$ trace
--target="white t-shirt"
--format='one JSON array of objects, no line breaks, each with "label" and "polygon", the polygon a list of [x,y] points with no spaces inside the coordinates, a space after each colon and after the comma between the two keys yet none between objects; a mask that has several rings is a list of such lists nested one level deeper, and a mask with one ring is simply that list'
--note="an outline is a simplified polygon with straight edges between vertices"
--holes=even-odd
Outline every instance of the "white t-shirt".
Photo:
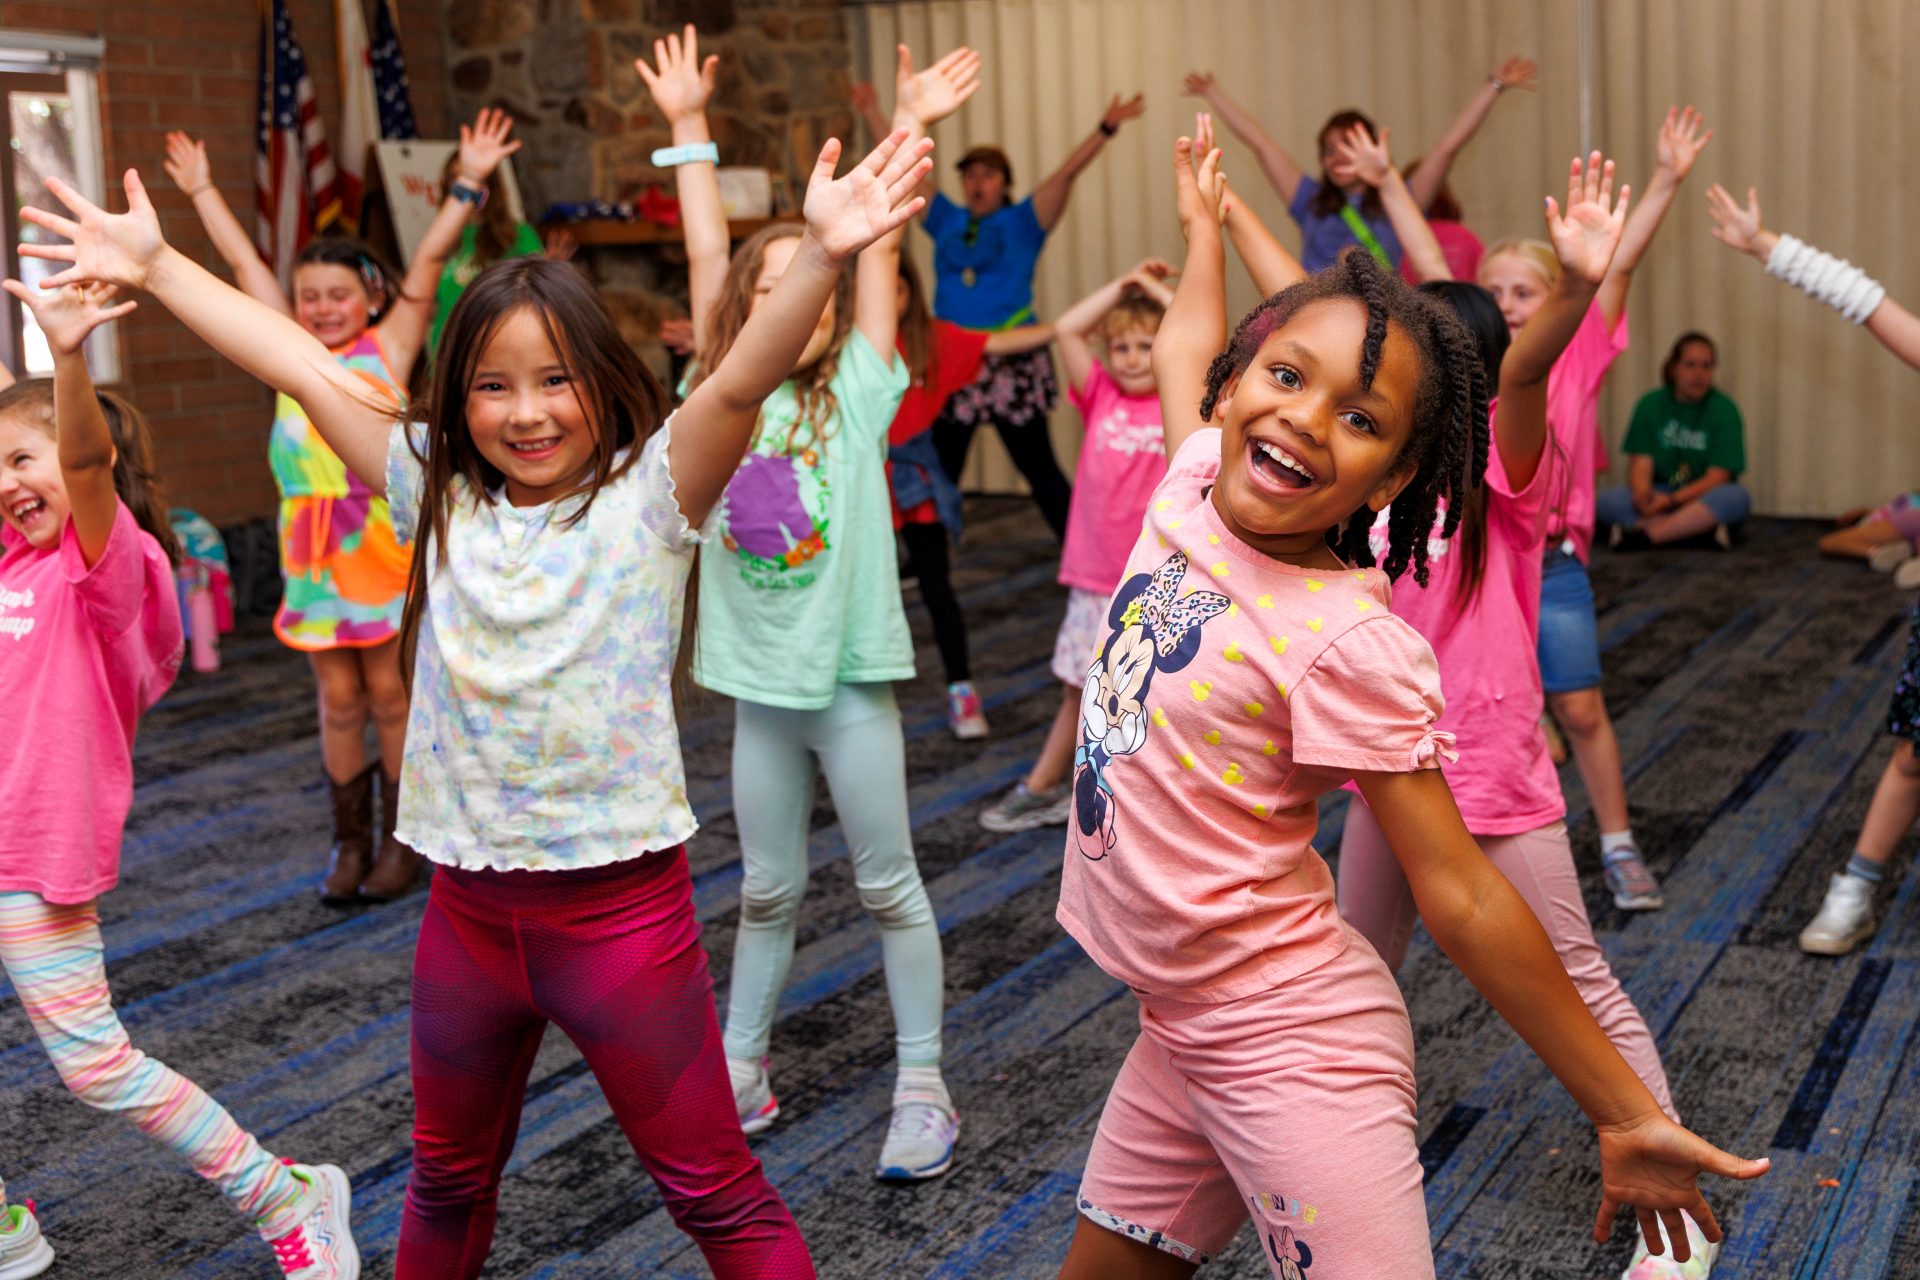
[{"label": "white t-shirt", "polygon": [[[603,865],[682,844],[697,827],[687,800],[671,691],[688,572],[703,532],[692,530],[679,510],[666,458],[671,418],[644,445],[634,466],[600,489],[585,517],[566,523],[578,500],[521,508],[477,494],[458,476],[442,563],[431,563],[417,649],[398,818],[399,836],[434,862],[472,870],[564,870]],[[387,459],[388,497],[397,533],[410,541],[419,527],[423,470],[396,426]]]}]

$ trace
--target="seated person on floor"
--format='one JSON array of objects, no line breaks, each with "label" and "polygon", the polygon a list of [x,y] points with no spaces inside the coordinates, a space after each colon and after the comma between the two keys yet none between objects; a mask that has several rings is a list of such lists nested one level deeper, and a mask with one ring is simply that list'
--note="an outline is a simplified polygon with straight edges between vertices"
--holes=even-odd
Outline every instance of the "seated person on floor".
[{"label": "seated person on floor", "polygon": [[1636,405],[1623,449],[1630,461],[1629,484],[1601,490],[1596,501],[1598,522],[1613,527],[1610,546],[1664,544],[1712,532],[1722,547],[1731,545],[1731,527],[1743,523],[1750,511],[1750,494],[1736,481],[1745,464],[1742,417],[1733,401],[1712,385],[1717,351],[1709,337],[1690,331],[1678,339],[1662,369],[1664,385],[1645,394]]}]

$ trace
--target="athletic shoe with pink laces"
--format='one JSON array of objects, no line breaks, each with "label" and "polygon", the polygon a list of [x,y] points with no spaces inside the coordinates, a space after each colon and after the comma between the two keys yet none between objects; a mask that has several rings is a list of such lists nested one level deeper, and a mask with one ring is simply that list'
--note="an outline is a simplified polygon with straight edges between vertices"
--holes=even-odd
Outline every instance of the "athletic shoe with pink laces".
[{"label": "athletic shoe with pink laces", "polygon": [[308,1166],[286,1162],[295,1180],[315,1190],[306,1214],[292,1229],[274,1237],[264,1228],[260,1232],[272,1248],[286,1280],[357,1280],[360,1274],[360,1256],[350,1226],[351,1188],[345,1173],[334,1165]]}]

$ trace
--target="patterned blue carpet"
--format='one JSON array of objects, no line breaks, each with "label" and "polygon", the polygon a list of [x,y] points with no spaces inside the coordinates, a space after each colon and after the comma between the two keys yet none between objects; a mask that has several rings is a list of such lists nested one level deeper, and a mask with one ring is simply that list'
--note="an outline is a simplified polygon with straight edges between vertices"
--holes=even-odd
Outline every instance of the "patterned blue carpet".
[{"label": "patterned blue carpet", "polygon": [[[1920,907],[1897,875],[1882,894],[1883,925],[1869,947],[1841,962],[1800,956],[1792,939],[1847,849],[1890,745],[1879,724],[1905,639],[1904,602],[1867,570],[1816,561],[1813,524],[1756,521],[1739,549],[1601,557],[1596,572],[1610,701],[1620,728],[1637,830],[1669,893],[1665,912],[1626,917],[1600,891],[1594,835],[1572,770],[1564,775],[1596,930],[1660,1039],[1679,1106],[1695,1127],[1744,1154],[1772,1154],[1776,1171],[1758,1185],[1709,1189],[1732,1238],[1716,1276],[1888,1280],[1920,1276],[1920,1056],[1912,1046],[1920,993]],[[1133,1004],[1052,923],[1060,850],[1057,832],[998,838],[976,826],[976,809],[1021,774],[1058,702],[1046,661],[1062,601],[1044,528],[1025,503],[978,502],[960,579],[995,735],[968,745],[948,737],[924,614],[912,607],[924,676],[901,689],[917,845],[947,944],[949,1076],[966,1118],[960,1162],[943,1182],[901,1190],[871,1180],[890,1084],[891,1034],[875,934],[858,905],[831,810],[821,799],[798,957],[772,1048],[784,1119],[756,1145],[829,1277],[1051,1277],[1073,1226],[1072,1195],[1107,1085],[1133,1034]],[[104,901],[111,981],[136,1043],[206,1085],[276,1152],[347,1168],[370,1275],[388,1274],[408,1165],[407,972],[422,900],[341,914],[315,901],[327,833],[305,665],[256,624],[228,642],[221,674],[185,677],[144,724],[122,886]],[[1423,938],[1402,974],[1416,1028],[1429,1211],[1441,1277],[1561,1280],[1616,1275],[1627,1247],[1586,1238],[1598,1186],[1591,1139],[1564,1093]],[[36,1198],[64,1277],[266,1277],[271,1256],[214,1193],[135,1132],[67,1097],[13,1002],[0,1015],[0,1167],[14,1196]],[[540,1055],[488,1277],[704,1276],[704,1265],[668,1220],[570,1044],[554,1034]],[[691,848],[706,942],[724,990],[739,879],[727,771],[731,709],[712,699],[685,726],[691,785],[704,828]],[[1246,1234],[1206,1275],[1268,1274]],[[1337,845],[1339,805],[1323,813],[1322,847]]]}]

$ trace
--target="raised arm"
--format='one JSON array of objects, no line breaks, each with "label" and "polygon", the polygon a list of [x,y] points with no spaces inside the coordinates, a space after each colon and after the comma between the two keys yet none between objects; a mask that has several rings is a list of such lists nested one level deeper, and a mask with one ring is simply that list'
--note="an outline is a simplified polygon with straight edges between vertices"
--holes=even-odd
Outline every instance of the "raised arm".
[{"label": "raised arm", "polygon": [[385,460],[392,421],[391,410],[369,399],[361,378],[349,372],[310,334],[289,316],[244,295],[169,246],[163,238],[159,221],[137,172],[129,169],[124,179],[129,212],[111,216],[59,178],[48,178],[48,190],[75,215],[70,218],[32,207],[22,208],[21,217],[66,239],[70,243],[20,246],[20,254],[70,264],[43,284],[49,287],[85,282],[103,282],[146,291],[220,353],[254,377],[298,401],[323,438],[350,469],[377,494],[385,493]]},{"label": "raised arm", "polygon": [[1335,140],[1336,151],[1343,153],[1361,179],[1377,190],[1405,257],[1419,281],[1450,280],[1452,276],[1439,243],[1401,173],[1392,166],[1388,150],[1389,131],[1382,126],[1376,139],[1363,126],[1356,124]]},{"label": "raised arm", "polygon": [[1466,103],[1442,136],[1421,159],[1418,169],[1407,181],[1418,208],[1424,212],[1431,206],[1459,153],[1478,131],[1501,96],[1511,89],[1534,90],[1538,67],[1529,59],[1516,55],[1504,60]]},{"label": "raised arm", "polygon": [[[723,291],[731,254],[731,238],[719,190],[716,162],[702,159],[675,165],[674,176],[689,267],[689,305],[697,350],[704,344],[707,325]],[[634,66],[670,127],[674,147],[710,147],[713,137],[704,111],[716,85],[717,55],[699,59],[696,28],[689,22],[682,33],[653,41],[655,68],[639,58]]]},{"label": "raised arm", "polygon": [[263,261],[255,245],[212,180],[204,143],[180,131],[167,133],[165,171],[180,190],[188,196],[216,250],[233,273],[236,285],[247,295],[283,313],[292,315],[291,301],[271,268]]},{"label": "raised arm", "polygon": [[702,525],[741,461],[766,398],[785,380],[804,350],[848,259],[882,237],[900,230],[922,203],[913,192],[932,165],[926,157],[934,144],[927,138],[908,146],[903,131],[896,131],[839,181],[832,176],[841,151],[839,141],[831,138],[821,150],[803,204],[807,228],[787,269],[765,299],[753,309],[725,358],[694,390],[680,410],[669,446],[669,463],[682,513],[694,525]]},{"label": "raised arm", "polygon": [[1094,159],[1125,122],[1137,118],[1144,113],[1144,95],[1138,93],[1125,101],[1117,94],[1113,96],[1096,129],[1079,144],[1060,166],[1035,188],[1031,197],[1035,216],[1044,232],[1050,231],[1062,217],[1074,180]]},{"label": "raised arm", "polygon": [[1243,199],[1237,198],[1229,188],[1224,197],[1225,209],[1224,228],[1235,250],[1260,293],[1269,296],[1305,278],[1308,272]]},{"label": "raised arm", "polygon": [[[905,129],[911,141],[926,135],[934,125],[954,114],[980,87],[979,74],[982,60],[977,51],[962,45],[921,71],[914,70],[910,47],[902,42],[897,48],[895,113],[890,129],[879,120],[877,110],[870,127],[878,126],[877,140],[895,129]],[[936,189],[930,171],[915,194],[931,203]]]},{"label": "raised arm", "polygon": [[1708,212],[1714,223],[1712,234],[1723,243],[1757,258],[1773,275],[1799,287],[1813,297],[1835,307],[1856,323],[1864,321],[1870,333],[1897,357],[1920,370],[1920,319],[1887,293],[1882,285],[1851,264],[1790,238],[1782,249],[1782,235],[1763,227],[1756,189],[1750,188],[1744,209],[1717,183],[1707,193]]},{"label": "raised arm", "polygon": [[1597,1130],[1602,1170],[1601,1200],[1593,1235],[1605,1240],[1619,1206],[1632,1205],[1651,1253],[1663,1251],[1657,1216],[1674,1245],[1674,1259],[1684,1262],[1690,1249],[1680,1213],[1693,1217],[1711,1242],[1721,1239],[1720,1229],[1696,1182],[1701,1173],[1748,1180],[1765,1174],[1769,1162],[1733,1157],[1669,1120],[1593,1019],[1531,909],[1485,857],[1466,829],[1439,770],[1357,776],[1359,787],[1405,871],[1423,921],[1442,950],[1566,1087]]},{"label": "raised arm", "polygon": [[1165,452],[1170,460],[1189,436],[1205,425],[1197,411],[1204,397],[1208,368],[1226,344],[1224,253],[1219,213],[1225,190],[1218,149],[1207,149],[1195,170],[1195,149],[1191,138],[1178,138],[1174,150],[1177,211],[1187,243],[1187,256],[1176,290],[1152,345],[1151,362],[1162,411]]},{"label": "raised arm", "polygon": [[1044,347],[1053,341],[1056,330],[1055,323],[1041,323],[994,331],[988,336],[983,349],[986,355],[1000,355],[1021,354]]},{"label": "raised arm", "polygon": [[1670,107],[1658,137],[1656,170],[1626,226],[1610,270],[1599,291],[1598,299],[1609,330],[1616,326],[1625,308],[1631,276],[1646,252],[1680,186],[1712,136],[1701,115],[1689,104],[1683,111]]},{"label": "raised arm", "polygon": [[1252,149],[1262,170],[1278,193],[1290,206],[1305,173],[1293,157],[1268,133],[1254,116],[1225,93],[1211,72],[1189,72],[1185,78],[1185,90],[1188,95],[1202,98],[1235,136]]},{"label": "raised arm", "polygon": [[91,568],[104,552],[116,518],[118,499],[113,477],[116,450],[84,358],[83,343],[94,329],[135,309],[134,301],[117,302],[117,288],[108,284],[72,285],[52,290],[31,289],[16,280],[7,279],[3,287],[32,311],[50,347],[54,362],[54,400],[57,455],[70,506],[70,516],[85,564]]},{"label": "raised arm", "polygon": [[1132,287],[1147,293],[1149,284],[1165,297],[1161,305],[1169,305],[1173,298],[1161,282],[1173,274],[1172,266],[1158,259],[1146,259],[1124,274],[1102,285],[1070,306],[1055,322],[1056,340],[1070,386],[1076,392],[1083,392],[1095,361],[1090,335]]},{"label": "raised arm", "polygon": [[877,91],[872,82],[859,80],[850,86],[849,103],[855,115],[867,130],[871,141],[875,145],[890,132],[886,116],[881,112]]},{"label": "raised arm", "polygon": [[[410,376],[415,360],[425,343],[437,305],[437,287],[447,261],[458,247],[476,204],[469,201],[485,198],[491,175],[506,158],[520,149],[521,142],[507,140],[514,121],[503,111],[483,107],[472,125],[461,125],[455,172],[435,217],[417,244],[408,271],[377,327],[393,373],[404,383]],[[455,189],[464,189],[470,200],[461,200]]]},{"label": "raised arm", "polygon": [[1500,365],[1498,402],[1493,423],[1493,438],[1510,483],[1520,490],[1532,481],[1544,449],[1547,431],[1547,387],[1552,367],[1580,326],[1611,263],[1626,222],[1630,190],[1623,186],[1616,201],[1611,198],[1614,166],[1595,151],[1584,166],[1576,156],[1569,172],[1565,213],[1551,196],[1546,199],[1545,216],[1549,237],[1561,266],[1559,279],[1539,309],[1515,337]]}]

